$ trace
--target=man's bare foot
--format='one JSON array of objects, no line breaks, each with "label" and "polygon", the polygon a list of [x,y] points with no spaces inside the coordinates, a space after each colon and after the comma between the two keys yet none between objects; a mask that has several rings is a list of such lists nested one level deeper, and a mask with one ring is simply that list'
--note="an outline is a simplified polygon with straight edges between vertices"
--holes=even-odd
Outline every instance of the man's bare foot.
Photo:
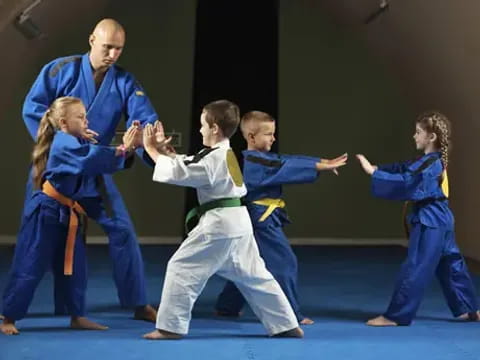
[{"label": "man's bare foot", "polygon": [[155,323],[156,321],[157,313],[155,309],[152,306],[147,304],[148,305],[136,307],[134,314],[134,318],[138,320],[142,320],[151,322]]},{"label": "man's bare foot", "polygon": [[182,338],[182,335],[175,333],[170,332],[163,330],[162,330],[157,329],[153,331],[143,335],[143,338],[151,340],[177,340]]},{"label": "man's bare foot", "polygon": [[280,337],[299,338],[303,338],[304,334],[303,330],[299,327],[283,332],[273,335],[273,337]]},{"label": "man's bare foot", "polygon": [[224,311],[220,310],[216,310],[215,312],[215,316],[220,317],[233,318],[237,318],[241,317],[243,313],[241,312],[237,312],[239,313]]},{"label": "man's bare foot", "polygon": [[72,317],[71,320],[70,326],[72,329],[91,330],[107,330],[108,328],[109,327],[94,322],[90,320],[85,317]]},{"label": "man's bare foot", "polygon": [[314,320],[311,319],[307,317],[306,317],[304,318],[300,321],[301,326],[302,325],[310,325],[314,324]]},{"label": "man's bare foot", "polygon": [[384,326],[397,326],[399,325],[395,322],[388,319],[383,316],[378,316],[378,317],[368,320],[366,324],[370,326],[375,326],[379,327]]},{"label": "man's bare foot", "polygon": [[3,317],[3,321],[0,325],[0,332],[6,335],[17,335],[20,333],[16,327],[15,326],[15,322],[6,318]]},{"label": "man's bare foot", "polygon": [[475,311],[477,312],[467,313],[463,314],[458,317],[459,320],[468,321],[480,321],[480,311]]}]

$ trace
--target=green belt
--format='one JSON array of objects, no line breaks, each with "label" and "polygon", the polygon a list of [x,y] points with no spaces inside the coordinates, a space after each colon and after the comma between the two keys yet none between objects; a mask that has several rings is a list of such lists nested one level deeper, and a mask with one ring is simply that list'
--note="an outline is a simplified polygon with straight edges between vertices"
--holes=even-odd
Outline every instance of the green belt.
[{"label": "green belt", "polygon": [[[187,214],[185,221],[185,228],[187,233],[191,231],[196,225],[201,217],[208,211],[216,208],[237,207],[242,206],[241,198],[227,198],[217,199],[203,204],[190,210]],[[192,221],[195,220],[195,222]]]}]

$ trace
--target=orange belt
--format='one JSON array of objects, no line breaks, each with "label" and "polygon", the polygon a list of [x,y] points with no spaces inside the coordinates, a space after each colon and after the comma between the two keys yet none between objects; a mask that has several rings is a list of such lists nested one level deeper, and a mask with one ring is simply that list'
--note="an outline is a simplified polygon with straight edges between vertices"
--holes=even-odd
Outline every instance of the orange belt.
[{"label": "orange belt", "polygon": [[79,203],[71,199],[66,197],[60,193],[46,180],[43,185],[42,190],[45,194],[61,203],[61,204],[70,208],[70,213],[69,226],[66,244],[64,263],[64,275],[72,275],[73,269],[74,248],[78,226],[79,222],[77,213],[82,215],[86,215],[86,213]]}]

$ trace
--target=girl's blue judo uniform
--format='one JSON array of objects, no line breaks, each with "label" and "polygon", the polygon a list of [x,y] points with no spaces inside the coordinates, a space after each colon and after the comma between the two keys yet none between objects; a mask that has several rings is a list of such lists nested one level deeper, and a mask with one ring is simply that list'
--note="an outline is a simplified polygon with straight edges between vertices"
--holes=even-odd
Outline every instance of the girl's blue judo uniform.
[{"label": "girl's blue judo uniform", "polygon": [[449,207],[446,195],[442,190],[441,183],[443,168],[439,153],[435,152],[423,156],[415,161],[381,166],[372,174],[372,191],[374,196],[392,200],[409,201],[413,203],[413,210],[409,217],[409,222],[411,226],[407,259],[402,265],[396,281],[394,292],[389,306],[384,316],[400,325],[409,325],[415,316],[425,289],[435,274],[439,280],[451,312],[455,317],[466,313],[475,314],[478,308],[475,290],[464,260],[455,241],[454,226],[454,217]]},{"label": "girl's blue judo uniform", "polygon": [[[57,284],[63,289],[58,299],[65,307],[65,313],[72,316],[83,316],[85,312],[85,296],[87,281],[87,270],[85,252],[84,234],[80,226],[76,235],[72,275],[64,275],[65,246],[67,237],[70,214],[70,208],[62,204],[38,189],[31,194],[23,213],[21,228],[18,235],[13,262],[3,297],[3,316],[15,321],[23,318],[32,300],[34,292],[45,272],[50,269],[53,271]],[[61,194],[75,201],[81,201],[89,190],[89,181],[99,174],[110,173],[123,169],[125,165],[124,157],[115,155],[115,149],[111,147],[92,145],[58,130],[53,140],[43,177]]]}]

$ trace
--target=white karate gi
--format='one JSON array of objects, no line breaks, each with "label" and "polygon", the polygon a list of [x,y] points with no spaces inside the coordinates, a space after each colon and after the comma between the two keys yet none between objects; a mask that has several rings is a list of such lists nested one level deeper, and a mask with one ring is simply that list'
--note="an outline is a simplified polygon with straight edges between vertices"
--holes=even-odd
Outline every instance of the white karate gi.
[{"label": "white karate gi", "polygon": [[[193,305],[209,278],[215,273],[235,283],[270,335],[276,334],[293,329],[299,326],[289,302],[277,282],[266,268],[263,260],[260,256],[253,232],[249,215],[245,207],[216,208],[208,211],[201,217],[197,226],[192,230],[168,263],[162,294],[157,317],[156,328],[179,334],[187,334]],[[232,160],[233,153],[230,147],[230,143],[227,138],[202,154],[195,156],[178,155],[173,159],[162,154],[157,159],[153,177],[154,181],[196,188],[200,205],[216,199],[244,196],[247,192],[237,164],[237,172],[228,169],[235,169],[236,159]]]}]

